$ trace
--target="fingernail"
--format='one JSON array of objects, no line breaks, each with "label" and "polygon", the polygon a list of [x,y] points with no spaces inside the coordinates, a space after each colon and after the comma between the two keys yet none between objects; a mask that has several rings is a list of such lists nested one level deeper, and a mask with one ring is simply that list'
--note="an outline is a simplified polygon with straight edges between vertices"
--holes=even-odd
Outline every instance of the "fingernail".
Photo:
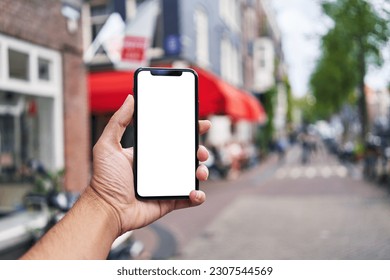
[{"label": "fingernail", "polygon": [[209,171],[208,168],[204,167],[204,170],[206,174],[206,179],[207,179],[209,175]]},{"label": "fingernail", "polygon": [[125,102],[129,100],[132,95],[130,94],[128,95],[127,96]]}]

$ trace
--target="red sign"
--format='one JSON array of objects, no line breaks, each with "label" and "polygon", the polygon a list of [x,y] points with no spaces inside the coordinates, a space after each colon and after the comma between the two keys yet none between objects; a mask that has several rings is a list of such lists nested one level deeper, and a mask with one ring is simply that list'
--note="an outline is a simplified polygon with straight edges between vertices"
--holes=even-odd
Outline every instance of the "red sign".
[{"label": "red sign", "polygon": [[125,62],[140,63],[144,62],[145,58],[145,52],[148,46],[147,45],[148,41],[147,38],[143,37],[129,36],[124,37],[124,42],[122,52],[122,61]]}]

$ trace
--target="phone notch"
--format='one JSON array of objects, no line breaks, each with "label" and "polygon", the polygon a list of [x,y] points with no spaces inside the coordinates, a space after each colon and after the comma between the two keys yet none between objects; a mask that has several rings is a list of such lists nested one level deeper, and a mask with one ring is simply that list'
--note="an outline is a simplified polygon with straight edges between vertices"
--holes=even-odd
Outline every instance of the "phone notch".
[{"label": "phone notch", "polygon": [[157,70],[152,70],[150,71],[153,76],[181,76],[183,72],[183,71],[175,69],[155,69]]}]

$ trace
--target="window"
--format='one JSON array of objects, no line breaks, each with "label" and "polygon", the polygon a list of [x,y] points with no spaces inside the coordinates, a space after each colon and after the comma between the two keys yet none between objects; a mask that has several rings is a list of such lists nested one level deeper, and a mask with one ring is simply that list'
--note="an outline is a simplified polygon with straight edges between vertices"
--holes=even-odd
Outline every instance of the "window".
[{"label": "window", "polygon": [[195,25],[196,31],[195,29],[196,35],[196,57],[198,64],[205,66],[209,65],[209,40],[208,35],[209,37],[208,26],[208,17],[206,13],[203,8],[198,8],[195,12]]},{"label": "window", "polygon": [[226,80],[228,80],[229,75],[228,72],[229,68],[230,70],[229,49],[229,42],[226,37],[223,37],[221,41],[221,55],[220,59],[221,63],[221,77]]},{"label": "window", "polygon": [[236,86],[242,86],[242,67],[239,48],[232,43],[227,36],[223,36],[220,47],[221,49],[221,59],[220,57],[221,65],[221,77],[228,82]]},{"label": "window", "polygon": [[238,32],[240,29],[240,11],[241,7],[240,6],[240,2],[236,0],[220,0],[219,3],[220,11],[220,15],[221,17],[228,26],[232,29]]},{"label": "window", "polygon": [[23,80],[28,81],[30,77],[29,76],[29,57],[27,53],[22,52],[11,49],[8,49],[9,72],[9,77],[11,78]]},{"label": "window", "polygon": [[266,58],[265,47],[262,43],[258,48],[258,52],[259,58],[258,60],[259,64],[259,68],[262,69],[266,67]]},{"label": "window", "polygon": [[[32,159],[40,161],[40,156],[42,153],[41,149],[47,149],[48,147],[41,144],[39,139],[41,136],[39,124],[43,119],[38,116],[42,114],[39,109],[40,102],[38,97],[23,96],[22,94],[7,92],[0,92],[0,108],[9,112],[5,114],[0,114],[0,133],[1,137],[0,142],[0,181],[4,182],[24,180],[29,179],[30,174],[26,168]],[[45,133],[44,138],[49,137]],[[17,108],[23,108],[22,110]]]},{"label": "window", "polygon": [[41,80],[45,81],[49,81],[51,77],[51,73],[50,75],[51,69],[51,63],[49,60],[41,58],[38,58],[38,78]]},{"label": "window", "polygon": [[91,27],[92,41],[94,40],[105,23],[107,19],[109,16],[109,11],[107,5],[102,4],[104,5],[101,5],[91,6]]},{"label": "window", "polygon": [[106,5],[98,5],[94,6],[91,6],[91,15],[92,17],[101,16],[107,15],[107,9]]}]

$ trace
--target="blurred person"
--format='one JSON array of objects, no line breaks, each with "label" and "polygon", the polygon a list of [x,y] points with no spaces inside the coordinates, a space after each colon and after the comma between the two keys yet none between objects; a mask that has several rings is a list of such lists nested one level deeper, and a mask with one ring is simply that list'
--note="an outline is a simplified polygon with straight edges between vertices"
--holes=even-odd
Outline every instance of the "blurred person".
[{"label": "blurred person", "polygon": [[224,178],[228,178],[229,175],[232,167],[232,159],[229,150],[229,145],[228,143],[224,143],[226,144],[216,147],[218,152],[219,152],[221,165],[221,168],[223,168],[224,174]]},{"label": "blurred person", "polygon": [[[133,163],[133,148],[123,148],[120,143],[123,134],[132,119],[134,108],[134,101],[132,96],[128,96],[121,108],[113,115],[93,149],[93,175],[89,185],[76,203],[66,216],[42,237],[21,259],[106,259],[108,254],[115,239],[125,232],[143,227],[157,220],[173,210],[201,205],[206,199],[204,191],[191,191],[189,200],[155,200],[145,201],[137,200],[135,196],[132,167]],[[206,180],[208,176],[208,170],[204,165],[200,165],[196,171],[196,175],[199,180]],[[200,161],[206,161],[208,157],[208,152],[203,146],[199,146],[197,156]],[[199,121],[199,130],[202,135],[211,127],[210,121]],[[167,130],[174,129],[174,121],[167,122]],[[174,176],[174,167],[172,167],[172,176]]]},{"label": "blurred person", "polygon": [[228,169],[229,169],[224,163],[222,158],[220,149],[217,146],[213,145],[206,146],[209,152],[209,156],[208,160],[204,163],[208,169],[210,173],[210,178],[213,174],[214,175],[218,176],[218,178],[225,178],[227,174]]},{"label": "blurred person", "polygon": [[243,170],[249,168],[250,155],[249,154],[248,144],[244,143],[240,143],[241,151],[240,164],[241,170]]},{"label": "blurred person", "polygon": [[288,144],[286,138],[282,137],[279,137],[276,141],[276,150],[278,154],[278,159],[279,163],[283,163],[285,159],[285,156]]},{"label": "blurred person", "polygon": [[227,151],[231,161],[231,168],[229,174],[228,173],[228,178],[233,180],[238,178],[239,175],[241,170],[241,162],[243,154],[242,148],[240,144],[239,143],[235,141],[231,141],[227,146]]},{"label": "blurred person", "polygon": [[256,165],[258,161],[258,152],[256,146],[252,143],[247,143],[242,145],[243,149],[244,156],[245,168],[250,168]]}]

